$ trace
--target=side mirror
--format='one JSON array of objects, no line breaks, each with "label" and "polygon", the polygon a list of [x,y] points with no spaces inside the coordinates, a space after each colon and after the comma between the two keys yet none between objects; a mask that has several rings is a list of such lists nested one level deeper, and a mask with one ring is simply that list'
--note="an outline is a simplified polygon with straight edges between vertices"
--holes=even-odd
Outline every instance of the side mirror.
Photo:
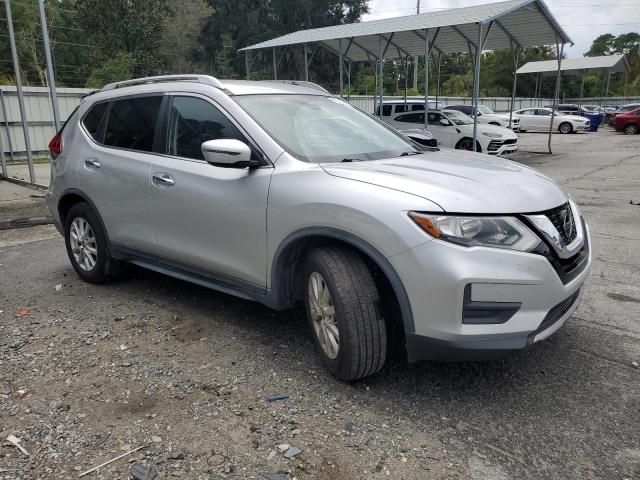
[{"label": "side mirror", "polygon": [[445,118],[441,118],[439,122],[441,125],[446,126],[451,126],[451,123]]},{"label": "side mirror", "polygon": [[217,140],[212,140],[202,143],[201,148],[205,161],[214,166],[230,168],[245,168],[259,165],[259,162],[251,160],[251,150],[249,146],[243,142],[235,139],[219,139]]}]

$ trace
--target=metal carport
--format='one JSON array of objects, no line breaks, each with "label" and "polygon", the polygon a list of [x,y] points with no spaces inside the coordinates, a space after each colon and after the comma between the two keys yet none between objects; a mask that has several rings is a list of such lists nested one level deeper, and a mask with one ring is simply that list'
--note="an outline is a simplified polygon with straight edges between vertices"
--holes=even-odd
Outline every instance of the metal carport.
[{"label": "metal carport", "polygon": [[[379,20],[297,31],[280,37],[240,49],[246,56],[247,78],[249,78],[252,61],[249,53],[255,50],[272,49],[273,77],[278,80],[279,49],[302,45],[304,50],[305,78],[308,82],[308,68],[317,48],[322,47],[336,54],[339,58],[340,84],[340,95],[344,94],[344,77],[345,63],[348,71],[352,62],[368,62],[373,65],[379,90],[379,102],[383,100],[383,67],[385,59],[404,59],[417,56],[425,56],[425,110],[428,110],[428,77],[430,58],[434,50],[440,53],[453,53],[468,52],[474,57],[473,106],[478,106],[481,51],[512,48],[514,63],[514,94],[519,55],[522,48],[545,45],[555,45],[558,58],[562,58],[564,44],[573,42],[561,27],[542,0],[511,0],[502,2]],[[554,105],[558,103],[560,73],[558,69]],[[477,116],[474,114],[474,146],[477,138]],[[426,114],[424,128],[428,128]],[[551,139],[551,128],[549,134],[549,151]],[[515,100],[512,95],[511,111]]]},{"label": "metal carport", "polygon": [[[600,72],[603,76],[606,72],[606,86],[601,93],[600,104],[602,108],[603,97],[608,97],[610,78],[612,73],[625,73],[625,86],[628,79],[629,65],[624,55],[612,55],[608,56],[587,57],[563,60],[559,71],[571,74],[581,76],[580,101],[581,107],[584,94],[584,80],[586,75],[590,72]],[[516,71],[516,75],[529,74],[536,74],[544,77],[556,72],[558,68],[558,64],[556,60],[529,62],[521,67]]]}]

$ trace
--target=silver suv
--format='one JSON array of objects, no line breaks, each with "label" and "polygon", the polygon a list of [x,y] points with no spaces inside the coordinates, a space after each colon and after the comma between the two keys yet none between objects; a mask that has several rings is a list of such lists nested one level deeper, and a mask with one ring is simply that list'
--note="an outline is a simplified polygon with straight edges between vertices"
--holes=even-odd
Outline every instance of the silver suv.
[{"label": "silver suv", "polygon": [[47,200],[59,231],[64,235],[70,260],[81,279],[98,284],[116,275],[126,261],[281,310],[302,302],[323,363],[338,378],[351,381],[380,371],[391,342],[405,342],[408,359],[473,360],[495,358],[527,348],[558,330],[578,306],[591,263],[588,228],[574,201],[550,179],[522,165],[484,155],[455,151],[428,151],[380,121],[314,85],[301,82],[222,81],[206,76],[170,76],[115,83],[85,98],[49,146],[53,156],[52,181]]}]

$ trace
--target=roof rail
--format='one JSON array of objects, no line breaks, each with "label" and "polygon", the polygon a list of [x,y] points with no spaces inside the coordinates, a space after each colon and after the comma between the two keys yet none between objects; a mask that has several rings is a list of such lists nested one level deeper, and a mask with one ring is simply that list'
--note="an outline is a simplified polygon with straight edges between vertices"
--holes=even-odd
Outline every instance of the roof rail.
[{"label": "roof rail", "polygon": [[188,81],[206,84],[221,89],[225,88],[221,82],[217,78],[207,75],[185,74],[178,74],[176,75],[167,75],[147,77],[116,82],[105,85],[102,90],[104,91],[138,85],[180,81]]},{"label": "roof rail", "polygon": [[306,81],[294,80],[265,80],[268,82],[281,83],[293,85],[301,86],[314,89],[329,94],[330,92],[323,87],[315,83]]}]

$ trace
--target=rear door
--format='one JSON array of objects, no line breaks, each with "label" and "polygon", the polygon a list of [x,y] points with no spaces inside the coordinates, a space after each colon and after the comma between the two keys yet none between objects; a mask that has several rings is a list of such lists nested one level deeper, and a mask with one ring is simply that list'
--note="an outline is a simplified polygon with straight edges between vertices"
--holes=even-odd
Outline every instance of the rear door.
[{"label": "rear door", "polygon": [[[149,197],[149,180],[162,95],[124,97],[94,106],[83,118],[83,127],[92,140],[90,148],[84,150],[78,168],[79,187],[93,202],[101,215],[111,242],[142,250],[153,249],[153,233]],[[102,110],[101,120],[96,120]]]},{"label": "rear door", "polygon": [[[209,98],[196,95],[181,94],[169,98],[166,113],[163,147],[164,155],[155,156],[151,173],[151,202],[155,229],[156,251],[160,257],[177,262],[179,267],[214,276],[218,281],[235,287],[252,288],[262,292],[266,286],[266,214],[268,189],[273,168],[256,146],[223,109]],[[208,164],[203,157],[200,144],[215,139],[236,139],[247,143],[252,149],[253,158],[264,162],[264,167],[250,169],[225,168]]]}]

